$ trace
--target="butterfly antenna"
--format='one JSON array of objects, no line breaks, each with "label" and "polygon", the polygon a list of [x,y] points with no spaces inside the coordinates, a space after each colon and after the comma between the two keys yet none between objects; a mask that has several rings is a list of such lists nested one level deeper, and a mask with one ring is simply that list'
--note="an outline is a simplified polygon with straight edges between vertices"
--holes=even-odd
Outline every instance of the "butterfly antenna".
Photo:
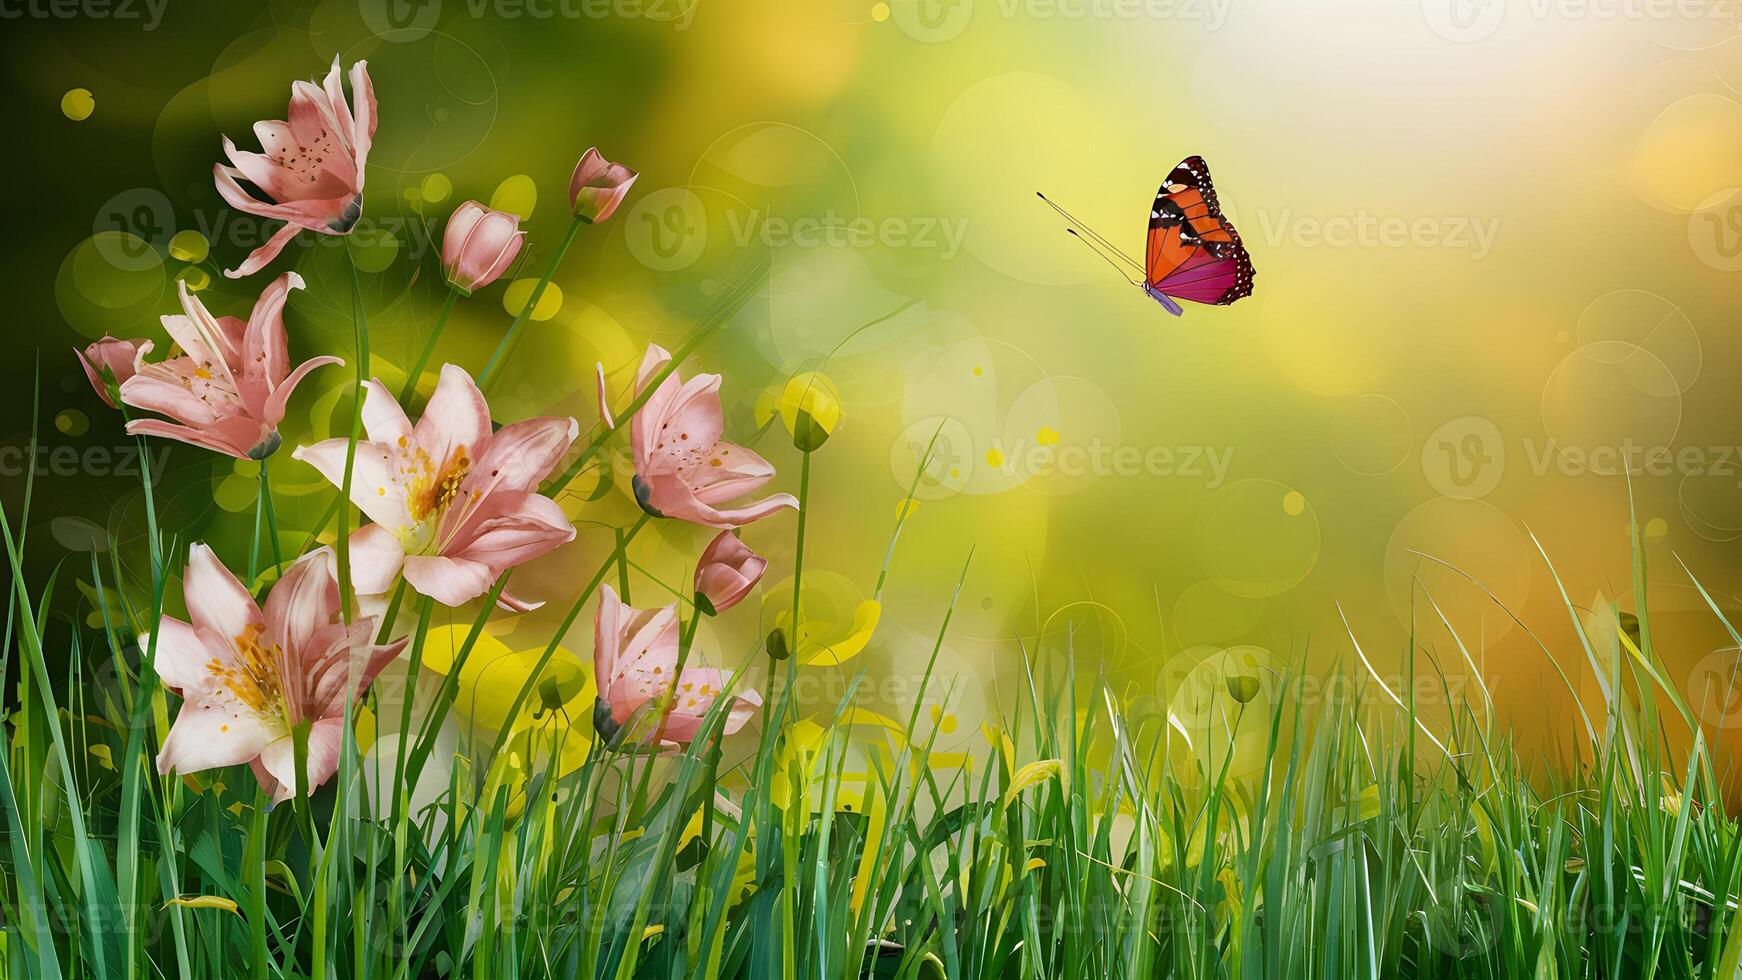
[{"label": "butterfly antenna", "polygon": [[1142,271],[1146,271],[1144,266],[1118,248],[1115,244],[1048,198],[1042,192],[1037,192],[1037,196],[1070,224],[1082,229],[1084,234],[1080,236],[1086,243],[1092,240],[1102,248],[1135,269]]},{"label": "butterfly antenna", "polygon": [[1087,238],[1079,234],[1076,229],[1067,227],[1066,232],[1089,248],[1095,254],[1112,267],[1123,279],[1128,277],[1128,271],[1116,262],[1113,258],[1097,247]]}]

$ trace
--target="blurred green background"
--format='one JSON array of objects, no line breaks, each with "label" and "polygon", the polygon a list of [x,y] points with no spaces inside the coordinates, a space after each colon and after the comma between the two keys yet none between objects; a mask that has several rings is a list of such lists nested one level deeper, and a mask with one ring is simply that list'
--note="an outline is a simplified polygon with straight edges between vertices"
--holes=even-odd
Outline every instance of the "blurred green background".
[{"label": "blurred green background", "polygon": [[[819,706],[867,665],[880,711],[908,704],[965,560],[974,552],[940,664],[955,686],[930,696],[961,738],[1020,682],[1023,653],[1111,674],[1134,704],[1215,700],[1222,672],[1302,663],[1319,673],[1356,671],[1345,616],[1377,670],[1403,684],[1413,620],[1418,670],[1468,679],[1430,595],[1473,651],[1506,719],[1551,749],[1574,717],[1542,649],[1495,600],[1514,611],[1596,696],[1536,536],[1580,607],[1611,598],[1630,609],[1629,468],[1665,657],[1721,745],[1742,721],[1723,689],[1733,652],[1679,566],[1684,561],[1727,609],[1737,608],[1742,486],[1735,318],[1742,291],[1742,40],[1726,4],[1117,0],[337,0],[315,3],[17,0],[2,11],[14,150],[5,156],[11,233],[0,238],[11,310],[0,440],[7,508],[21,505],[35,383],[42,445],[29,531],[34,567],[43,571],[113,533],[138,587],[141,501],[117,418],[90,392],[70,349],[104,334],[156,337],[185,277],[217,313],[244,314],[270,275],[296,267],[309,282],[287,314],[295,354],[352,353],[344,249],[306,233],[264,274],[238,284],[221,277],[272,229],[221,205],[211,180],[223,133],[251,149],[254,120],[283,117],[290,81],[367,58],[381,105],[362,222],[351,244],[363,267],[376,375],[398,381],[442,299],[433,239],[455,205],[471,197],[524,213],[530,242],[515,277],[536,277],[565,227],[568,170],[589,144],[642,172],[631,198],[609,224],[585,230],[557,274],[561,309],[531,327],[491,400],[498,421],[560,411],[593,424],[591,365],[602,360],[620,392],[648,340],[676,347],[755,249],[773,253],[770,285],[686,368],[724,372],[729,432],[750,440],[789,373],[821,367],[839,385],[847,419],[817,459],[807,574],[846,617],[871,591],[920,448],[943,432],[885,590],[883,624],[863,660],[809,674]],[[1134,254],[1158,180],[1190,153],[1203,153],[1259,272],[1252,299],[1171,318],[1067,236],[1034,192],[1042,189]],[[168,530],[244,549],[254,506],[251,466],[160,443]],[[591,480],[566,502],[584,528],[580,539],[516,581],[560,611],[633,513],[620,487]],[[438,357],[478,370],[509,320],[502,282],[459,305]],[[340,368],[299,391],[285,430],[290,445],[342,431],[350,412]],[[636,545],[640,600],[682,578],[704,535],[669,526]],[[280,454],[272,470],[282,518],[305,529],[330,498],[317,475]],[[753,648],[758,626],[747,613],[710,629],[703,647],[728,666]],[[789,516],[751,528],[746,538],[791,569]],[[757,445],[796,487],[796,459],[777,423]],[[498,627],[537,640],[549,613]],[[569,646],[589,649],[585,618]]]}]

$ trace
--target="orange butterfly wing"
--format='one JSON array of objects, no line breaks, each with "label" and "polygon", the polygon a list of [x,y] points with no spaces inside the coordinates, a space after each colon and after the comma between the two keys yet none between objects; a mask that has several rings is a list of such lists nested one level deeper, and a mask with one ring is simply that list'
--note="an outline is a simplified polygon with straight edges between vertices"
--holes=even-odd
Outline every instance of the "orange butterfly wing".
[{"label": "orange butterfly wing", "polygon": [[1146,254],[1146,277],[1148,285],[1168,295],[1215,305],[1226,305],[1251,294],[1255,270],[1235,228],[1222,216],[1207,166],[1200,156],[1191,156],[1174,168],[1158,191],[1149,219]]}]

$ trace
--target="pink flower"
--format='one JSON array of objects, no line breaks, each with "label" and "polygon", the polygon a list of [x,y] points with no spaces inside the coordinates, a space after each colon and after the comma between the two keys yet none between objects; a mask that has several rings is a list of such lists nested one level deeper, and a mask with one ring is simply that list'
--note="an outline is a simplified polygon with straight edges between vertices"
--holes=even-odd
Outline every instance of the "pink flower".
[{"label": "pink flower", "polygon": [[694,590],[708,600],[714,613],[724,612],[739,603],[761,579],[767,567],[766,560],[754,552],[739,539],[734,531],[724,530],[717,535],[700,556],[695,572]]},{"label": "pink flower", "polygon": [[442,259],[447,280],[466,295],[493,282],[505,273],[521,249],[525,233],[519,230],[519,218],[515,215],[487,208],[475,201],[467,201],[455,210],[444,231]]},{"label": "pink flower", "polygon": [[288,272],[273,281],[259,297],[246,324],[236,317],[214,317],[183,283],[179,289],[184,315],[164,315],[161,322],[184,354],[155,363],[134,362],[135,373],[119,386],[121,398],[129,406],[170,416],[179,424],[153,419],[136,419],[127,423],[127,433],[170,438],[239,458],[264,459],[280,446],[278,428],[294,389],[312,369],[329,364],[343,364],[342,359],[330,356],[315,357],[290,370],[286,333],[281,315],[290,289],[304,286],[300,276]]},{"label": "pink flower", "polygon": [[117,387],[135,374],[145,354],[153,349],[153,343],[144,339],[121,340],[107,335],[100,340],[87,346],[79,355],[82,366],[94,390],[111,408],[119,408],[110,392],[111,385]]},{"label": "pink flower", "polygon": [[[678,670],[680,649],[679,628],[675,604],[655,610],[639,610],[624,604],[610,585],[602,585],[595,623],[594,671],[598,697],[595,723],[613,731],[628,721],[643,704],[661,698],[675,687],[674,696],[664,718],[657,719],[656,738],[684,744],[694,739],[709,709],[722,697],[728,696],[725,674],[713,668],[689,667]],[[731,699],[724,734],[733,734],[742,728],[762,701],[754,691]]]},{"label": "pink flower", "polygon": [[[685,382],[674,372],[665,378],[632,421],[631,435],[635,472],[632,484],[637,500],[648,513],[718,528],[739,527],[799,504],[791,495],[780,493],[736,509],[720,510],[716,506],[756,490],[775,475],[772,466],[749,449],[720,441],[723,429],[722,407],[718,392],[722,377],[716,374],[701,374]],[[638,395],[671,359],[670,352],[651,344],[638,370],[636,389]],[[606,425],[616,427],[608,409],[602,366],[599,370],[600,406]]]},{"label": "pink flower", "polygon": [[[350,232],[360,216],[366,164],[377,122],[377,104],[364,60],[356,62],[349,71],[353,94],[357,102],[355,116],[348,105],[340,78],[337,56],[321,88],[307,81],[293,82],[287,121],[265,120],[253,125],[262,150],[258,153],[239,150],[226,136],[223,147],[233,166],[214,165],[217,189],[226,202],[243,212],[288,223],[226,276],[236,278],[252,274],[271,262],[301,229],[339,236]],[[242,186],[240,180],[248,180],[266,199],[257,198]]]},{"label": "pink flower", "polygon": [[[353,578],[359,594],[385,593],[400,572],[417,591],[453,607],[485,594],[503,571],[539,557],[574,538],[576,532],[557,503],[537,492],[539,484],[562,459],[579,430],[573,418],[536,418],[513,423],[492,434],[488,405],[468,373],[451,364],[443,367],[437,387],[415,427],[379,380],[368,382],[362,416],[369,440],[357,443],[351,499],[374,523],[358,530],[350,540]],[[342,483],[348,440],[339,437],[296,449],[292,456],[313,465],[336,486]],[[521,610],[536,608],[502,593],[503,604]]]},{"label": "pink flower", "polygon": [[[404,648],[405,640],[382,646],[371,643],[377,621],[366,616],[346,625],[339,619],[339,598],[331,550],[323,548],[302,557],[272,587],[263,611],[246,589],[204,544],[195,544],[184,577],[184,594],[191,622],[161,617],[155,639],[155,668],[167,687],[185,699],[157,758],[157,771],[189,773],[248,762],[276,803],[292,795],[296,782],[292,729],[307,723],[306,784],[311,791],[333,775],[339,762],[346,699],[359,700],[378,672]],[[141,647],[150,651],[153,637],[141,636]]]},{"label": "pink flower", "polygon": [[596,148],[589,148],[582,156],[572,174],[569,192],[572,213],[590,223],[600,223],[610,218],[625,197],[638,176],[637,172],[623,165],[605,160]]}]

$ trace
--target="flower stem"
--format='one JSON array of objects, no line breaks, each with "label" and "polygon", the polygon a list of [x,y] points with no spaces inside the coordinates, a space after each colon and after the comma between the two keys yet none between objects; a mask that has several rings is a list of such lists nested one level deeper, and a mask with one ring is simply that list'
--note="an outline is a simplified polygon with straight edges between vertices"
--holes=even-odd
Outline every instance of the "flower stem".
[{"label": "flower stem", "polygon": [[270,486],[268,471],[268,459],[261,459],[260,464],[260,498],[264,509],[266,537],[270,544],[275,567],[282,565],[283,560],[277,528],[276,517]]},{"label": "flower stem", "polygon": [[425,345],[415,363],[408,372],[398,399],[402,407],[409,406],[411,398],[415,394],[417,383],[437,346],[446,323],[460,296],[460,292],[450,284],[447,296],[438,314]]},{"label": "flower stem", "polygon": [[352,286],[355,339],[357,353],[356,382],[352,418],[337,508],[339,521],[336,540],[337,568],[343,621],[349,624],[354,613],[354,594],[349,557],[349,509],[356,451],[361,432],[362,410],[365,394],[365,383],[369,375],[369,346],[361,283],[351,248],[347,242],[346,253]]},{"label": "flower stem", "polygon": [[572,221],[561,243],[553,253],[540,279],[534,288],[526,304],[510,325],[485,367],[478,380],[479,389],[487,393],[529,318],[554,275],[562,259],[585,221],[577,215]]},{"label": "flower stem", "polygon": [[262,465],[257,491],[257,496],[247,565],[246,586],[249,591],[253,591],[255,578],[258,572],[258,559],[264,519],[264,503],[266,494],[265,481],[265,470]]},{"label": "flower stem", "polygon": [[[788,644],[787,691],[794,691],[799,648],[803,561],[808,509],[808,492],[812,452],[801,451],[801,464],[794,562],[793,601],[790,623],[792,634]],[[795,840],[789,840],[783,833],[782,840],[786,854],[782,869],[783,884],[781,905],[783,954],[781,959],[783,980],[796,980],[796,937],[797,895]],[[770,676],[771,690],[773,673],[771,669]]]}]

